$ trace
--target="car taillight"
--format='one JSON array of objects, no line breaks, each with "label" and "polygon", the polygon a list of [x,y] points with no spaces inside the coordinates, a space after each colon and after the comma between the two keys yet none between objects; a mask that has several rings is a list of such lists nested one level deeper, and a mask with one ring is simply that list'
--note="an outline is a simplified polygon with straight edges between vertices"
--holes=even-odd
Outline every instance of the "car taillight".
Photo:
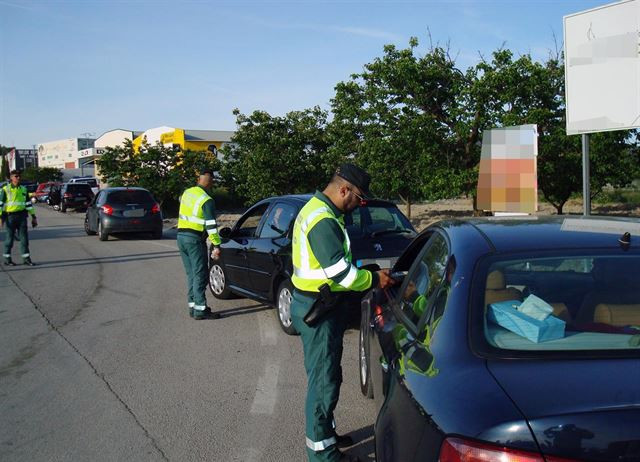
[{"label": "car taillight", "polygon": [[154,204],[151,210],[151,213],[154,214],[159,213],[160,211],[160,207],[157,203],[155,204]]},{"label": "car taillight", "polygon": [[447,438],[443,443],[440,451],[439,462],[486,462],[490,461],[511,462],[577,462],[566,459],[550,456],[543,456],[539,453],[513,449],[496,445],[461,439],[462,438]]},{"label": "car taillight", "polygon": [[64,193],[63,197],[66,198],[70,198],[74,196],[70,193]]},{"label": "car taillight", "polygon": [[107,205],[103,205],[101,208],[102,212],[108,215],[112,215],[113,213],[113,209],[111,206]]}]

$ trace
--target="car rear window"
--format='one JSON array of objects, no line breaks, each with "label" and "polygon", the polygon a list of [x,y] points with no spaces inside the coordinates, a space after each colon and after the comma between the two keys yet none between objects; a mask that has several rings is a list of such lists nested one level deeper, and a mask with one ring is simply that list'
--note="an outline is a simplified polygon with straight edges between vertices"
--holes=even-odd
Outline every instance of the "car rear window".
[{"label": "car rear window", "polygon": [[73,183],[75,184],[68,184],[66,188],[66,192],[72,193],[81,192],[87,192],[87,191],[91,192],[91,187],[87,184],[77,183]]},{"label": "car rear window", "polygon": [[591,351],[640,349],[640,287],[637,283],[637,276],[640,271],[640,255],[572,255],[540,258],[526,258],[494,261],[481,277],[484,282],[483,300],[484,312],[484,337],[492,347],[507,350],[530,351]]},{"label": "car rear window", "polygon": [[154,202],[153,198],[148,191],[140,190],[121,190],[110,192],[107,198],[107,203],[112,204],[130,204],[135,203],[139,204],[150,203]]},{"label": "car rear window", "polygon": [[359,207],[349,214],[345,215],[345,225],[352,236],[376,236],[386,234],[413,234],[414,230],[411,224],[398,208],[394,206],[378,205],[369,204],[365,206]]}]

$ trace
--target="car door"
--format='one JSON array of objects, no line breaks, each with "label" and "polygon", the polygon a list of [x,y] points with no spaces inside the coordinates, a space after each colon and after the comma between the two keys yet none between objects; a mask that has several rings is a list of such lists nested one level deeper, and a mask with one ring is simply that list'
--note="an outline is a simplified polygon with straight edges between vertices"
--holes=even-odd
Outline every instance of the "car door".
[{"label": "car door", "polygon": [[252,240],[247,252],[249,267],[249,275],[253,290],[262,297],[270,300],[272,296],[273,283],[275,276],[280,273],[284,272],[287,261],[291,259],[291,235],[293,222],[299,210],[297,206],[278,200],[269,210],[266,217],[261,226],[256,238]]},{"label": "car door", "polygon": [[97,217],[99,217],[99,210],[97,204],[103,194],[98,194],[90,203],[88,207],[86,213],[87,217],[87,221],[90,231],[97,231]]},{"label": "car door", "polygon": [[233,227],[228,241],[224,246],[223,260],[226,274],[230,285],[245,290],[251,290],[251,283],[249,275],[247,252],[257,234],[263,217],[269,206],[269,202],[261,202],[248,210],[238,221]]},{"label": "car door", "polygon": [[441,317],[447,297],[446,277],[449,254],[447,239],[436,231],[431,237],[409,271],[391,304],[391,311],[387,312],[384,331],[378,333],[382,354],[381,367],[386,370],[386,396],[378,419],[376,431],[376,450],[380,461],[396,461],[413,460],[428,423],[428,413],[418,405],[417,395],[426,382],[438,374],[437,364],[429,348],[431,339]]}]

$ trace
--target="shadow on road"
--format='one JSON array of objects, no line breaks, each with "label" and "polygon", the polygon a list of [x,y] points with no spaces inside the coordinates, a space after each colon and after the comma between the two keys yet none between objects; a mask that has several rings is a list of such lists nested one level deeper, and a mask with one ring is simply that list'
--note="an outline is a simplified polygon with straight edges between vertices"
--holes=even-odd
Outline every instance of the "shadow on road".
[{"label": "shadow on road", "polygon": [[13,267],[2,267],[7,271],[15,271],[28,270],[42,268],[70,267],[77,266],[83,266],[99,264],[107,264],[151,260],[165,258],[171,258],[179,256],[179,252],[177,251],[168,251],[148,253],[138,254],[119,255],[115,256],[89,258],[49,261],[40,261],[34,259],[37,265],[35,268],[20,265]]},{"label": "shadow on road", "polygon": [[374,425],[370,425],[349,433],[351,437],[356,444],[345,451],[347,453],[353,456],[357,456],[364,461],[375,461]]},{"label": "shadow on road", "polygon": [[228,317],[240,315],[244,315],[253,313],[272,309],[272,307],[268,305],[262,304],[253,305],[245,306],[223,310],[214,310],[223,317]]}]

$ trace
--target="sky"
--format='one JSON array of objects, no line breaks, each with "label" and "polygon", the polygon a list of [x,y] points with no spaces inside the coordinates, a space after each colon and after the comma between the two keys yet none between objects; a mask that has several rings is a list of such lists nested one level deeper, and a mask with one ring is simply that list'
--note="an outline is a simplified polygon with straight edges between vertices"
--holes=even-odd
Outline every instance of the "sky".
[{"label": "sky", "polygon": [[530,53],[534,59],[544,60],[550,51],[562,46],[562,16],[612,2],[585,0],[529,0],[319,1],[268,0],[260,1],[192,1],[0,0],[0,143],[27,149],[35,144],[90,134],[96,137],[113,128],[143,130],[164,125],[188,129],[235,130],[234,107],[246,114],[259,109],[278,116],[317,105],[329,111],[336,84],[363,70],[364,65],[383,55],[383,46],[389,43],[405,49],[413,35],[419,39],[418,54],[426,54],[430,43],[447,45],[459,68],[464,70],[503,45],[518,55]]}]

